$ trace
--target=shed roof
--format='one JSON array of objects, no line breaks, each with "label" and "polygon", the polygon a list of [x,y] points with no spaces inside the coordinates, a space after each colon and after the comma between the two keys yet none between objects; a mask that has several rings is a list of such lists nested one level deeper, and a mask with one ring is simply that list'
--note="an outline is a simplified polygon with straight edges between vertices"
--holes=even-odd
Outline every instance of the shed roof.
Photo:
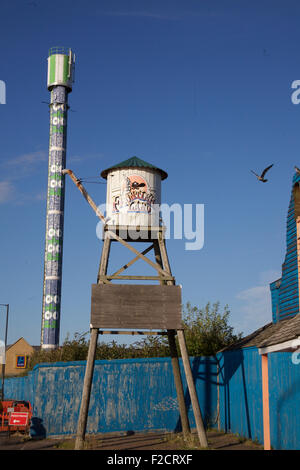
[{"label": "shed roof", "polygon": [[222,351],[241,348],[250,347],[255,347],[262,348],[278,344],[295,339],[300,336],[300,314],[296,314],[295,316],[289,319],[285,319],[280,321],[276,323],[269,323],[231,345],[221,350]]},{"label": "shed roof", "polygon": [[107,177],[107,175],[110,170],[113,170],[119,168],[149,168],[157,171],[160,172],[162,180],[166,179],[168,175],[165,171],[135,156],[134,156],[130,158],[117,164],[112,166],[107,169],[102,171],[101,175],[105,180]]}]

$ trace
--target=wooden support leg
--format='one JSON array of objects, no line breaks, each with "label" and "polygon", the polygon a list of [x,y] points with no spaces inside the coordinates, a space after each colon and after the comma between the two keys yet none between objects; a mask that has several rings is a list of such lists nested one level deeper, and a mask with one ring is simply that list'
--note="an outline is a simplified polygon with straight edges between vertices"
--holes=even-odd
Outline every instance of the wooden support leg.
[{"label": "wooden support leg", "polygon": [[184,397],[184,393],[179,363],[175,339],[175,333],[172,329],[168,331],[168,336],[170,352],[174,378],[180,415],[183,435],[185,439],[190,435],[190,428],[189,423],[185,401]]},{"label": "wooden support leg", "polygon": [[[76,436],[75,445],[75,450],[79,450],[82,449],[85,438],[87,420],[90,398],[92,383],[94,369],[94,365],[97,346],[98,334],[98,328],[92,328],[91,330],[90,341],[85,374],[82,397]],[[102,275],[106,274],[107,270],[110,247],[111,242],[107,235],[104,241],[98,275],[98,281],[100,284],[99,277]]]},{"label": "wooden support leg", "polygon": [[[164,238],[159,238],[158,241],[158,245],[162,261],[164,269],[170,273],[171,273],[171,270],[169,260],[167,253],[166,247],[165,240]],[[174,285],[174,282],[173,283]]]},{"label": "wooden support leg", "polygon": [[[168,338],[172,365],[175,384],[176,389],[180,415],[183,434],[185,440],[190,434],[190,428],[186,406],[184,397],[184,393],[182,381],[176,344],[175,339],[175,330],[168,330]],[[165,245],[163,240],[159,241],[155,240],[153,244],[154,244],[154,248],[155,256],[156,261],[162,268],[171,273],[170,266],[166,251]],[[165,281],[161,278],[160,284],[174,285],[176,283],[173,281]]]},{"label": "wooden support leg", "polygon": [[190,396],[193,410],[195,419],[198,436],[201,447],[206,448],[208,447],[208,444],[202,418],[197,394],[193,378],[188,354],[186,344],[185,338],[183,330],[177,330],[178,338],[186,377]]},{"label": "wooden support leg", "polygon": [[103,243],[103,247],[101,255],[101,259],[100,261],[97,279],[97,283],[102,283],[100,280],[100,276],[106,274],[107,270],[109,254],[110,252],[111,242],[110,238],[106,235]]},{"label": "wooden support leg", "polygon": [[77,433],[75,443],[75,450],[82,450],[85,438],[87,419],[89,406],[93,375],[94,368],[95,356],[97,345],[98,333],[98,329],[94,328],[91,331],[90,341],[88,355],[85,374],[81,404],[78,423],[77,428]]}]

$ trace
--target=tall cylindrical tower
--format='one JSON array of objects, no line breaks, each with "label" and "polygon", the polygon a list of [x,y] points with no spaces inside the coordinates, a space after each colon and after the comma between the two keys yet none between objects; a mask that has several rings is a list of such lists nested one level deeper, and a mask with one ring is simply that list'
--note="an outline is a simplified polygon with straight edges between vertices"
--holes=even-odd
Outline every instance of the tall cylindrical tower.
[{"label": "tall cylindrical tower", "polygon": [[49,152],[48,180],[45,245],[44,272],[42,314],[41,341],[41,348],[56,348],[59,344],[60,311],[61,299],[63,241],[64,215],[64,201],[65,197],[64,178],[62,171],[65,167],[66,159],[67,125],[68,95],[72,90],[72,86],[74,79],[74,67],[75,57],[71,49],[59,48],[53,48],[49,50],[48,63],[48,89],[51,93],[50,106],[50,129]]}]

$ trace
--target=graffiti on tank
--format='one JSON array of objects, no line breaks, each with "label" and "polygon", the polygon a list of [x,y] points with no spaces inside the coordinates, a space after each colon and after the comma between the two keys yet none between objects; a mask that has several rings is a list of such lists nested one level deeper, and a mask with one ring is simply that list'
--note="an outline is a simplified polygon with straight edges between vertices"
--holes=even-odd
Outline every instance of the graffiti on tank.
[{"label": "graffiti on tank", "polygon": [[125,212],[132,213],[144,213],[149,214],[151,213],[153,204],[155,204],[155,193],[149,189],[149,185],[144,178],[138,175],[131,175],[125,177],[123,182],[121,186],[121,190],[120,195],[114,196],[113,201],[113,213]]}]

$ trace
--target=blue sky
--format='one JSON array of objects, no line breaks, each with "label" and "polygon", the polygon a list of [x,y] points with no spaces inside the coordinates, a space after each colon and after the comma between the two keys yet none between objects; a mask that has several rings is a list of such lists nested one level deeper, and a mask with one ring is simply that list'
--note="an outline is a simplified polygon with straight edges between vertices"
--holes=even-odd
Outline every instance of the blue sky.
[{"label": "blue sky", "polygon": [[[135,155],[167,171],[170,176],[163,183],[163,203],[205,204],[205,242],[202,251],[185,251],[185,240],[169,240],[167,246],[173,273],[183,288],[183,300],[202,307],[209,301],[229,305],[231,311],[230,322],[237,332],[248,333],[272,320],[268,283],[280,277],[285,251],[285,225],[295,163],[299,165],[300,107],[291,103],[292,82],[300,78],[300,5],[298,1],[256,0],[120,1],[22,1],[5,1],[1,2],[0,29],[0,79],[6,83],[6,105],[0,105],[0,183],[1,242],[0,303],[10,303],[10,315],[8,339],[10,343],[22,336],[32,344],[39,344],[40,340],[49,125],[47,102],[49,98],[46,83],[48,49],[53,46],[71,47],[76,55],[76,80],[69,101],[67,164],[79,177],[100,175],[101,170]],[[90,285],[95,282],[102,245],[96,236],[97,218],[71,182],[67,180],[61,325],[61,341],[70,333],[88,331],[90,310]],[[106,184],[88,184],[87,188],[96,203],[104,203],[106,194]],[[259,183],[249,169],[260,171],[272,162],[268,184]],[[112,261],[112,267],[132,258],[126,250]],[[3,311],[0,326],[3,332]]]}]

